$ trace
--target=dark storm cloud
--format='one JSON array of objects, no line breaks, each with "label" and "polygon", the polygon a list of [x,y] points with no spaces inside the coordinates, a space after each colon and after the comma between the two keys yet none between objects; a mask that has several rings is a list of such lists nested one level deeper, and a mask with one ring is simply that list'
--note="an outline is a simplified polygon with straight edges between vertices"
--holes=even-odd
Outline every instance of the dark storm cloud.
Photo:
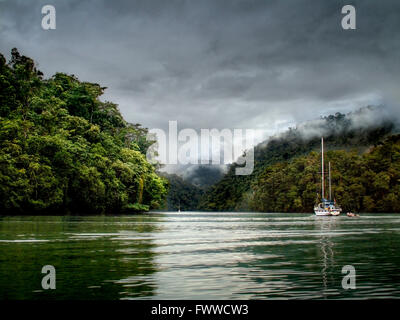
[{"label": "dark storm cloud", "polygon": [[[127,1],[83,0],[43,1],[1,0],[0,5],[0,51],[7,54],[13,46],[37,60],[42,70],[49,76],[58,71],[74,74],[83,80],[96,82],[108,87],[105,98],[119,103],[124,116],[131,122],[139,122],[148,127],[166,128],[169,120],[178,120],[180,127],[205,128],[213,127],[220,128],[267,128],[274,131],[279,123],[290,123],[318,117],[322,114],[339,111],[349,111],[367,104],[388,102],[395,111],[400,97],[396,95],[400,76],[400,1],[350,1],[357,8],[357,30],[346,31],[341,28],[341,7],[349,2],[330,0],[293,0],[271,1],[266,0],[196,1],[173,0],[165,1]],[[44,32],[40,27],[41,9],[43,4],[54,4],[57,10],[57,30]]]}]

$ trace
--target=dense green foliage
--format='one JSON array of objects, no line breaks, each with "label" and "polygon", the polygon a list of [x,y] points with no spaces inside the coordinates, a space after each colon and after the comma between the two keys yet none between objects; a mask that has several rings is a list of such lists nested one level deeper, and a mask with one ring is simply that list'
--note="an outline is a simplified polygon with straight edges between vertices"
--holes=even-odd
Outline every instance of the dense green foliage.
[{"label": "dense green foliage", "polygon": [[[329,151],[326,155],[326,160],[331,161],[334,166],[332,173],[333,196],[345,211],[368,212],[400,212],[400,135],[395,135],[388,138],[385,142],[374,148],[370,152],[360,155],[355,151],[351,152],[341,151]],[[250,203],[250,208],[257,211],[270,212],[311,212],[316,201],[316,196],[321,187],[320,168],[320,153],[312,152],[308,156],[296,158],[290,161],[279,162],[266,168],[252,185],[253,194]]]},{"label": "dense green foliage", "polygon": [[198,210],[201,200],[204,194],[209,188],[220,180],[223,176],[223,169],[212,165],[195,165],[186,169],[182,175],[170,174],[163,172],[160,174],[169,181],[169,185],[167,197],[166,209],[170,211],[175,211],[179,209],[182,211],[193,211]]},{"label": "dense green foliage", "polygon": [[147,129],[125,122],[115,104],[98,100],[105,88],[93,83],[81,82],[74,76],[58,73],[49,79],[43,79],[42,73],[36,69],[33,60],[20,54],[13,48],[10,62],[6,64],[6,60],[0,53],[0,209],[2,213],[16,213],[79,212],[84,213],[119,212],[126,209],[136,211],[146,210],[159,207],[163,203],[166,192],[166,181],[155,173],[155,168],[146,161],[145,152],[151,143],[146,140]]},{"label": "dense green foliage", "polygon": [[[219,170],[214,171],[201,166],[192,172],[188,179],[191,183],[175,175],[158,176],[153,166],[146,161],[145,154],[152,142],[146,139],[147,130],[138,125],[129,124],[124,120],[115,104],[99,99],[105,89],[98,84],[79,81],[75,76],[59,73],[46,80],[36,67],[33,60],[13,49],[9,63],[0,53],[0,209],[2,213],[91,213],[131,211],[145,211],[153,208],[166,207],[170,210],[194,210],[198,209],[219,211],[236,210],[281,211],[311,211],[320,187],[318,171],[320,138],[317,134],[306,136],[304,128],[296,128],[257,146],[255,150],[255,168],[253,174],[246,176],[235,176],[236,163],[230,166],[228,173],[221,179]],[[399,211],[399,137],[392,136],[382,144],[383,139],[392,133],[393,124],[389,121],[370,126],[355,126],[352,117],[338,113],[321,119],[320,128],[324,128],[326,144],[329,150],[327,156],[334,164],[333,179],[335,197],[345,210],[386,212]],[[167,180],[170,187],[166,204]],[[374,150],[360,155],[374,145]],[[207,183],[211,181],[217,182],[210,188]],[[368,112],[368,108],[358,112]]]},{"label": "dense green foliage", "polygon": [[204,192],[203,188],[197,186],[185,180],[179,176],[175,174],[171,174],[163,173],[162,175],[168,180],[169,184],[169,189],[167,197],[167,205],[165,209],[172,211],[176,211],[179,209],[182,211],[194,211],[198,208],[200,199]]},{"label": "dense green foliage", "polygon": [[[201,200],[200,205],[200,209],[210,211],[252,210],[255,204],[249,205],[252,198],[252,186],[265,172],[271,165],[305,155],[320,148],[320,136],[315,134],[307,136],[306,132],[319,131],[324,130],[326,145],[329,149],[342,149],[346,150],[354,148],[361,152],[376,144],[393,131],[393,123],[389,121],[380,122],[375,125],[367,126],[356,126],[353,119],[355,114],[345,115],[337,112],[337,114],[322,118],[317,127],[313,125],[309,128],[299,128],[291,129],[279,136],[273,137],[267,141],[256,146],[254,152],[254,170],[252,174],[247,176],[241,176],[235,175],[235,169],[238,165],[236,163],[232,164],[228,172],[220,181],[207,191]],[[370,108],[364,108],[359,111],[361,117],[369,112]],[[298,210],[309,210],[309,200],[307,200],[306,205],[302,205]],[[316,192],[314,186],[313,191],[312,204],[314,201]],[[278,196],[285,198],[288,194],[282,194]],[[257,207],[258,211],[262,209]]]}]

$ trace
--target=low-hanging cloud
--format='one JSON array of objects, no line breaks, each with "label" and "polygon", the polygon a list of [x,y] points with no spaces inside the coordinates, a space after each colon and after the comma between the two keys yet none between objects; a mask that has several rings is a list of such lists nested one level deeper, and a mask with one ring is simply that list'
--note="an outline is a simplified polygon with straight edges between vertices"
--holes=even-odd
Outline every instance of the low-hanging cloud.
[{"label": "low-hanging cloud", "polygon": [[262,147],[266,146],[271,139],[287,138],[291,133],[295,133],[295,136],[307,141],[316,138],[332,136],[333,135],[338,136],[347,134],[352,131],[354,132],[360,130],[369,131],[386,128],[387,132],[396,132],[400,131],[400,126],[399,119],[393,116],[391,112],[391,108],[384,105],[377,106],[367,106],[346,114],[338,113],[317,119],[309,120],[298,124],[288,130],[272,136],[262,142],[259,146]]},{"label": "low-hanging cloud", "polygon": [[349,3],[344,1],[296,0],[275,1],[257,0],[206,1],[184,0],[159,1],[123,0],[52,0],[57,10],[57,29],[48,31],[41,30],[41,7],[49,1],[1,0],[0,5],[0,51],[5,55],[13,46],[39,62],[39,67],[48,77],[58,71],[74,74],[83,80],[96,82],[108,87],[104,98],[116,102],[127,120],[151,128],[168,128],[168,120],[177,120],[181,128],[251,128],[265,130],[273,134],[276,129],[339,111],[348,112],[370,104],[390,103],[394,114],[399,105],[398,86],[400,79],[400,2],[396,0],[356,0],[351,2],[357,9],[357,30],[345,30],[341,28],[341,7]]}]

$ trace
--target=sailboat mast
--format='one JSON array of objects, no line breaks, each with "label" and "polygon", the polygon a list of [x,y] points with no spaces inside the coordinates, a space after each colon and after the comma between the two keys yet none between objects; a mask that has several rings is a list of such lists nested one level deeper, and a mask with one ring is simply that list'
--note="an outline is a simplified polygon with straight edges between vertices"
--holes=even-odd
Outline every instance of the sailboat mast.
[{"label": "sailboat mast", "polygon": [[329,161],[329,200],[332,201],[332,197],[331,182],[331,165]]},{"label": "sailboat mast", "polygon": [[322,199],[326,198],[325,197],[324,192],[324,145],[323,136],[321,139],[321,152],[322,156],[321,154],[322,162],[322,184],[321,182],[322,186]]}]

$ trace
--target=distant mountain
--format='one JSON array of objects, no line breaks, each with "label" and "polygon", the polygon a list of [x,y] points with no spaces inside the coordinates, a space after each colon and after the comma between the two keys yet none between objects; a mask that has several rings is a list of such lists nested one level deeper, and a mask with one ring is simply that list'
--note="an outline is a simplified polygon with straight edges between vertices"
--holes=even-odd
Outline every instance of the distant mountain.
[{"label": "distant mountain", "polygon": [[211,165],[195,165],[188,167],[180,174],[171,174],[164,172],[158,173],[169,181],[169,186],[165,209],[169,211],[177,211],[179,208],[183,211],[193,211],[198,209],[200,200],[208,188],[209,188],[220,180],[224,176],[224,171],[219,167]]},{"label": "distant mountain", "polygon": [[197,210],[200,200],[204,193],[204,189],[189,182],[185,180],[181,177],[175,174],[170,174],[163,172],[160,175],[167,179],[169,183],[169,187],[167,197],[166,205],[165,209],[169,211],[176,211],[179,209],[182,211],[192,211]]},{"label": "distant mountain", "polygon": [[[308,155],[312,150],[319,151],[321,136],[324,136],[327,150],[355,150],[360,154],[366,152],[371,146],[375,146],[395,131],[395,124],[383,107],[373,107],[369,106],[352,113],[346,114],[338,113],[312,121],[304,123],[283,133],[257,145],[254,151],[254,170],[252,174],[247,176],[235,176],[235,168],[240,165],[233,163],[224,177],[207,191],[200,200],[199,209],[209,211],[245,211],[254,209],[253,196],[253,187],[270,166],[302,156]],[[285,197],[285,193],[280,196]]]},{"label": "distant mountain", "polygon": [[224,175],[224,171],[221,166],[218,166],[210,164],[208,165],[194,165],[184,172],[182,176],[183,179],[198,187],[203,189],[207,189],[211,186],[215,184],[220,180],[221,180]]},{"label": "distant mountain", "polygon": [[[326,152],[325,159],[332,163],[331,177],[332,181],[332,199],[335,199],[345,212],[400,212],[400,135],[393,135],[361,155],[355,151],[333,150]],[[312,152],[306,156],[297,157],[288,161],[283,161],[267,167],[252,183],[249,204],[250,210],[265,212],[312,212],[315,203],[320,201],[321,179],[320,152]],[[326,196],[330,195],[327,189]]]}]

